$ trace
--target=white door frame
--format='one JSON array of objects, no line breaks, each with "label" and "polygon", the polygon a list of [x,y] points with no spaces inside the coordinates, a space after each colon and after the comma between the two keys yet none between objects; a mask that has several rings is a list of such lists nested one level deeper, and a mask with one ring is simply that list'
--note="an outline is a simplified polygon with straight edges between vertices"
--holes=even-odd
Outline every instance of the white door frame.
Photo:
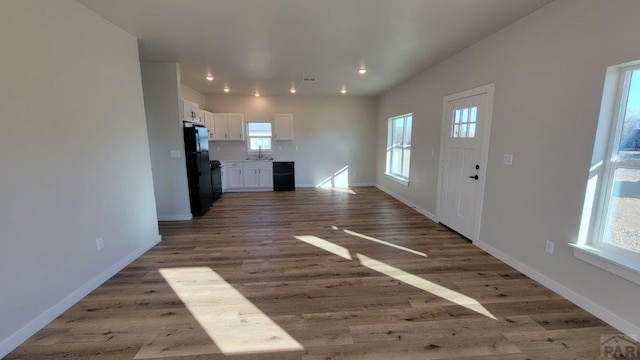
[{"label": "white door frame", "polygon": [[443,111],[441,131],[439,162],[439,170],[437,190],[436,221],[440,222],[440,214],[441,194],[443,187],[445,144],[445,138],[450,131],[447,120],[447,105],[449,102],[487,93],[486,113],[486,117],[481,124],[483,137],[481,147],[481,154],[480,163],[481,169],[476,205],[475,213],[477,217],[474,226],[470,240],[479,241],[484,196],[485,184],[487,169],[489,142],[495,90],[495,83],[489,84],[455,94],[445,96],[443,100]]}]

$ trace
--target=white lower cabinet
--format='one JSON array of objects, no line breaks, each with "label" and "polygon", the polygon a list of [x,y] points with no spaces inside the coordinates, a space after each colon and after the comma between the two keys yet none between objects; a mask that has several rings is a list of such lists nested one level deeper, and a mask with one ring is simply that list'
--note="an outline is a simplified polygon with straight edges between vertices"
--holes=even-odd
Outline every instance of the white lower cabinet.
[{"label": "white lower cabinet", "polygon": [[259,169],[257,167],[251,166],[245,166],[244,169],[244,173],[243,177],[244,183],[244,187],[249,188],[255,188],[259,187],[258,174]]},{"label": "white lower cabinet", "polygon": [[252,163],[254,162],[245,163],[244,170],[244,188],[273,188],[272,162],[260,162]]},{"label": "white lower cabinet", "polygon": [[273,189],[273,171],[272,164],[273,163],[269,162],[270,167],[268,168],[263,168],[259,169],[259,187]]},{"label": "white lower cabinet", "polygon": [[224,169],[225,169],[224,174],[224,182],[226,185],[226,190],[240,188],[244,187],[242,162],[226,162]]},{"label": "white lower cabinet", "polygon": [[225,163],[224,179],[225,187],[225,192],[252,191],[269,191],[273,190],[273,174],[271,161],[231,161]]}]

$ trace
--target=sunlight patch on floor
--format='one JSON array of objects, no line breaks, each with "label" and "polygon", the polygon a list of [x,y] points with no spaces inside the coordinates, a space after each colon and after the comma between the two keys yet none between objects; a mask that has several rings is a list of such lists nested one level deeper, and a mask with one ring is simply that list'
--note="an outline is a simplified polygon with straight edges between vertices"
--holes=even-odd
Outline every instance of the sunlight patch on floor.
[{"label": "sunlight patch on floor", "polygon": [[352,194],[356,194],[353,190],[349,188],[331,187],[321,187],[320,189],[333,191],[334,192],[338,192]]},{"label": "sunlight patch on floor", "polygon": [[348,260],[353,260],[348,249],[318,237],[314,236],[304,235],[306,236],[293,236],[297,239],[306,243],[314,246],[339,256]]},{"label": "sunlight patch on floor", "polygon": [[360,263],[368,268],[386,275],[409,285],[430,293],[483,315],[495,320],[498,319],[493,315],[476,300],[463,294],[457,292],[397,268],[380,261],[373,259],[361,254],[357,254]]},{"label": "sunlight patch on floor", "polygon": [[347,193],[352,194],[357,194],[349,188],[349,178],[348,165],[342,168],[316,185],[315,187],[321,189],[331,190],[331,191]]},{"label": "sunlight patch on floor", "polygon": [[159,269],[160,273],[200,325],[223,354],[259,353],[281,351],[304,350],[303,346],[259,309],[230,284],[209,267],[191,267],[187,268],[169,268]]},{"label": "sunlight patch on floor", "polygon": [[415,254],[420,256],[427,257],[427,254],[398,245],[388,242],[372,237],[352,231],[347,229],[342,229],[345,233],[367,240],[388,246],[404,251]]}]

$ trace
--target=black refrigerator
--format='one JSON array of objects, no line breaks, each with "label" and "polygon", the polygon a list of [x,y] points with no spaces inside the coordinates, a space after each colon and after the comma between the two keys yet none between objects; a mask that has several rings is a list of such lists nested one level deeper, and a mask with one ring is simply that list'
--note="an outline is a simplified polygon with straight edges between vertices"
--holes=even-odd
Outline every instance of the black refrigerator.
[{"label": "black refrigerator", "polygon": [[202,216],[208,211],[213,202],[213,195],[209,157],[208,131],[206,127],[194,125],[189,127],[184,127],[184,134],[185,152],[191,209],[193,216]]}]

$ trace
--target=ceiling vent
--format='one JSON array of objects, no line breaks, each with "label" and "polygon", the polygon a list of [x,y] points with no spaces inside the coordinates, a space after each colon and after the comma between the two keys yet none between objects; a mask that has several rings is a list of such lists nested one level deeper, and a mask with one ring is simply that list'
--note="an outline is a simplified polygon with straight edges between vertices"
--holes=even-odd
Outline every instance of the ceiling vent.
[{"label": "ceiling vent", "polygon": [[311,83],[316,82],[316,78],[312,77],[305,77],[304,79],[303,77],[303,82]]}]

